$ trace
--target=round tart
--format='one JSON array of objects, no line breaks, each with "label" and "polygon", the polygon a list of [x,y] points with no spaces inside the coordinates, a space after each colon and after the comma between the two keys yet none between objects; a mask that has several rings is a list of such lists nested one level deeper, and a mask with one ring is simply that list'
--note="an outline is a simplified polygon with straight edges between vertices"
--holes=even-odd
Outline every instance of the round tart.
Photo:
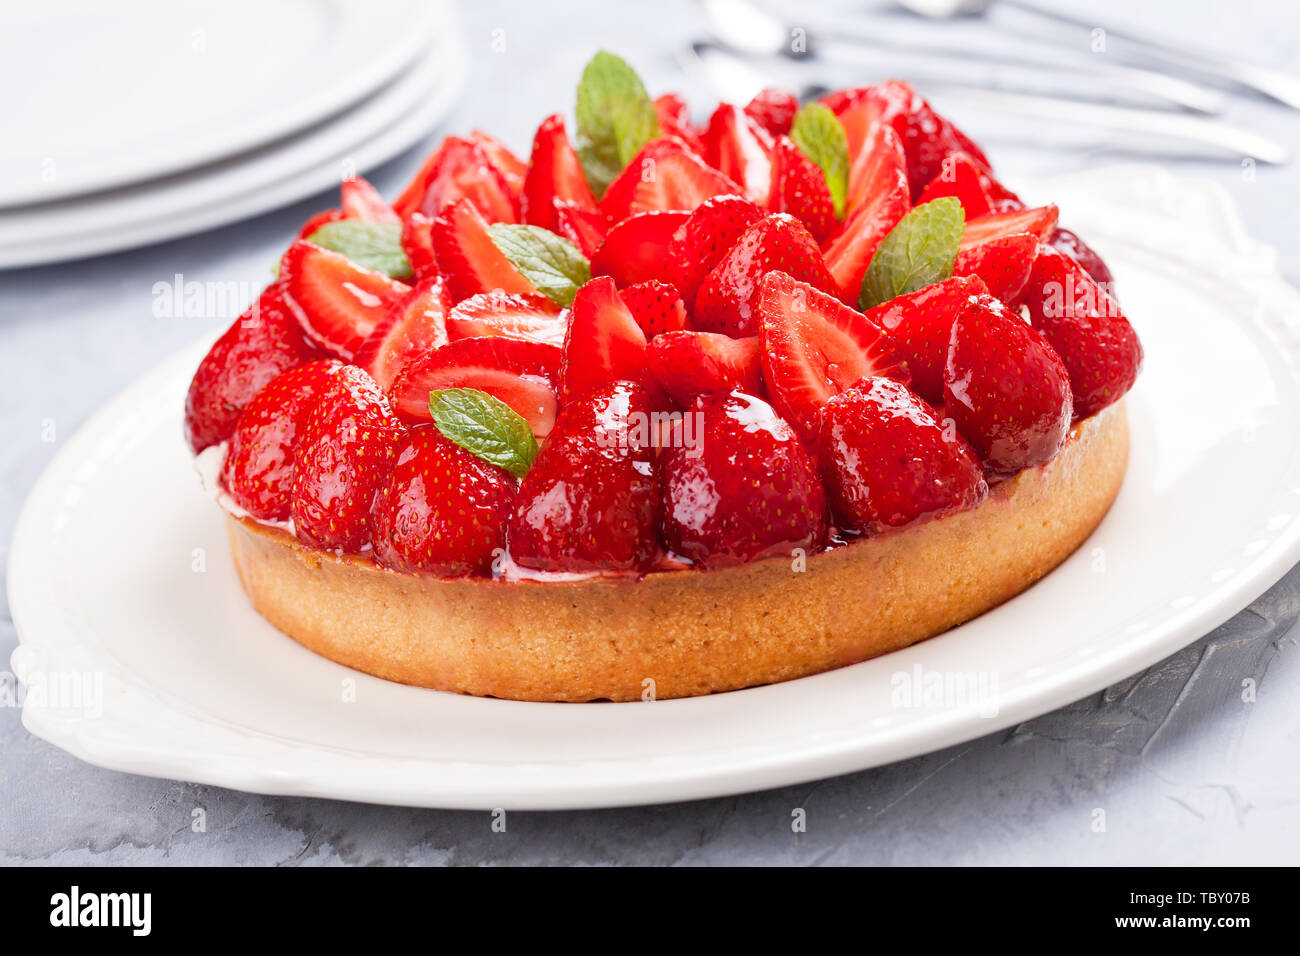
[{"label": "round tart", "polygon": [[629,700],[694,696],[791,679],[875,657],[947,630],[1015,596],[1067,558],[1102,520],[1121,486],[1129,446],[1122,400],[1142,365],[1141,345],[1115,300],[1107,267],[1079,237],[1058,227],[1055,206],[1028,207],[997,181],[980,148],[900,81],[835,92],[802,107],[788,94],[768,89],[743,108],[721,103],[701,128],[673,93],[652,100],[624,61],[602,52],[584,70],[577,107],[579,154],[558,114],[541,122],[526,162],[485,133],[448,137],[391,205],[361,178],[344,181],[340,206],[312,217],[283,256],[276,280],[216,343],[196,371],[186,402],[186,436],[194,453],[217,465],[215,481],[240,579],[254,607],[276,627],[321,655],[382,678],[446,691],[532,701]]}]

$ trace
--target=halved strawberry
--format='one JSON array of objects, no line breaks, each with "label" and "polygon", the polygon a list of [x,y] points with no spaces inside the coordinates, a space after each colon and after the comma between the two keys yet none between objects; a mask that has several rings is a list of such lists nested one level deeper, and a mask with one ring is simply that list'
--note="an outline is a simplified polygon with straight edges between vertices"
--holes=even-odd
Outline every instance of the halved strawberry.
[{"label": "halved strawberry", "polygon": [[196,453],[227,438],[233,430],[240,412],[267,383],[282,372],[320,355],[305,338],[300,324],[284,303],[279,284],[267,288],[253,305],[240,315],[213,345],[200,363],[189,386],[185,402],[184,433],[190,448]]},{"label": "halved strawberry", "polygon": [[433,223],[429,218],[418,212],[412,212],[402,223],[401,244],[417,280],[423,279],[437,273],[436,257],[433,249],[431,232]]},{"label": "halved strawberry", "polygon": [[223,465],[220,481],[235,503],[254,517],[263,520],[286,520],[290,515],[291,486],[296,443],[309,411],[322,394],[326,394],[344,366],[335,359],[320,359],[285,371],[270,381],[245,407],[236,424]]},{"label": "halved strawberry", "polygon": [[488,573],[496,556],[504,552],[507,522],[514,501],[515,482],[507,472],[448,440],[434,425],[421,425],[411,429],[395,447],[392,472],[373,505],[373,541],[376,560],[383,566],[403,571],[453,577]]},{"label": "halved strawberry", "polygon": [[756,310],[760,280],[769,272],[780,271],[824,291],[837,292],[837,283],[826,267],[819,248],[805,226],[788,214],[772,214],[750,225],[702,282],[696,295],[692,317],[694,328],[742,337],[752,335],[756,330]]},{"label": "halved strawberry", "polygon": [[773,177],[772,169],[774,144],[772,136],[749,115],[734,105],[721,103],[713,113],[703,134],[704,157],[710,165],[741,186],[744,195],[760,204],[767,204]]},{"label": "halved strawberry", "polygon": [[336,356],[350,360],[389,309],[409,293],[410,287],[381,273],[360,267],[343,254],[322,248],[304,240],[297,240],[282,257],[279,276],[285,305],[295,315],[309,339]]},{"label": "halved strawberry", "polygon": [[1025,209],[1015,209],[986,215],[974,220],[967,220],[959,244],[959,249],[966,249],[991,239],[1021,233],[1031,233],[1044,243],[1055,228],[1058,214],[1057,206],[1050,205]]},{"label": "halved strawberry", "polygon": [[704,154],[704,146],[699,133],[691,120],[687,103],[679,94],[669,93],[658,96],[654,102],[661,133],[666,136],[674,137],[681,140],[693,151],[700,155]]},{"label": "halved strawberry", "polygon": [[[899,181],[906,188],[906,161],[901,142],[895,130],[888,123],[872,122],[862,130],[860,142],[851,147],[851,157],[848,190],[846,198],[846,217],[868,202],[879,206],[881,194],[897,192]],[[910,209],[910,194],[904,196]]]},{"label": "halved strawberry", "polygon": [[416,210],[429,217],[437,217],[447,205],[462,199],[470,200],[488,222],[519,222],[519,196],[480,144],[468,139],[448,136],[393,205],[394,209],[403,220]]},{"label": "halved strawberry", "polygon": [[564,346],[561,393],[565,402],[580,398],[613,381],[621,379],[639,381],[645,377],[646,336],[621,297],[613,278],[597,277],[584,284],[578,291],[570,310],[570,320]]},{"label": "halved strawberry", "polygon": [[1029,278],[1038,247],[1038,238],[1029,232],[993,238],[959,251],[952,271],[955,276],[979,275],[991,294],[1011,307],[1017,304]]},{"label": "halved strawberry", "polygon": [[941,197],[956,197],[961,202],[967,221],[989,214],[992,210],[992,199],[984,187],[982,171],[963,153],[954,153],[944,158],[940,173],[926,186],[917,202],[921,205]]},{"label": "halved strawberry", "polygon": [[522,194],[522,214],[525,222],[553,231],[557,229],[555,201],[564,201],[584,210],[597,211],[597,203],[586,181],[579,159],[568,138],[563,117],[557,113],[546,118],[539,127],[534,138]]},{"label": "halved strawberry", "polygon": [[771,183],[767,206],[773,212],[786,212],[801,220],[819,243],[826,241],[837,226],[833,201],[824,173],[787,137],[780,137],[776,143],[771,166]]},{"label": "halved strawberry", "polygon": [[912,379],[911,388],[928,401],[937,405],[943,402],[943,377],[953,323],[966,309],[973,297],[983,294],[988,291],[979,277],[954,277],[882,303],[865,313],[868,320],[888,333],[906,360]]},{"label": "halved strawberry", "polygon": [[987,495],[988,487],[972,449],[961,436],[945,426],[933,408],[903,385],[888,378],[874,377],[865,379],[830,399],[823,410],[818,442],[821,470],[836,524],[844,530],[873,533],[977,506]]},{"label": "halved strawberry", "polygon": [[645,387],[631,382],[610,382],[580,400],[566,403],[549,441],[542,448],[517,493],[508,533],[511,556],[520,566],[547,571],[629,571],[644,567],[658,554],[658,495],[654,475],[648,423],[654,406]]},{"label": "halved strawberry", "polygon": [[1088,272],[1092,279],[1100,284],[1113,296],[1115,295],[1113,275],[1104,261],[1094,250],[1072,231],[1057,227],[1051,234],[1047,244],[1064,253],[1074,260]]},{"label": "halved strawberry", "polygon": [[944,377],[944,409],[962,435],[971,442],[991,474],[1008,475],[1050,460],[1063,445],[1070,426],[1072,407],[1069,376],[1065,366],[1043,336],[990,294],[974,298],[953,325]]},{"label": "halved strawberry", "polygon": [[436,275],[421,282],[392,307],[356,353],[355,364],[367,371],[384,390],[388,389],[399,371],[414,358],[447,344],[449,340],[445,319],[453,303],[443,279]]},{"label": "halved strawberry", "polygon": [[446,322],[448,332],[452,340],[484,336],[498,336],[542,343],[562,347],[567,327],[567,320],[561,308],[546,296],[539,294],[510,294],[497,291],[476,295],[464,300],[451,309]]},{"label": "halved strawberry", "polygon": [[911,208],[902,148],[894,129],[885,123],[876,123],[869,130],[851,168],[846,222],[826,248],[826,263],[837,284],[841,299],[852,306],[857,304],[864,276],[877,247],[884,238]]},{"label": "halved strawberry", "polygon": [[1122,397],[1133,385],[1143,362],[1143,350],[1136,333],[1114,299],[1071,257],[1053,247],[1040,247],[1024,296],[1032,324],[1045,335],[1068,369],[1076,417],[1089,417]]},{"label": "halved strawberry", "polygon": [[687,325],[686,309],[676,288],[673,284],[654,280],[649,280],[628,286],[620,291],[620,295],[648,340],[660,334],[685,329]]},{"label": "halved strawberry", "polygon": [[662,334],[649,341],[647,362],[650,372],[674,401],[682,407],[689,407],[700,394],[729,393],[734,390],[761,397],[765,395],[762,377],[759,337],[755,336],[739,339],[715,333],[676,331]]},{"label": "halved strawberry", "polygon": [[613,226],[600,247],[591,258],[592,276],[610,275],[620,287],[665,276],[668,247],[675,233],[690,218],[690,213],[679,211],[659,211],[634,214]]},{"label": "halved strawberry", "polygon": [[889,80],[874,86],[837,91],[824,97],[821,101],[839,116],[849,135],[851,156],[855,138],[872,122],[883,121],[893,126],[903,145],[907,161],[910,194],[914,200],[929,182],[939,175],[944,158],[956,152],[968,153],[987,168],[989,164],[986,156],[975,144],[949,121],[935,113],[907,82]]},{"label": "halved strawberry", "polygon": [[468,138],[480,147],[489,160],[502,175],[511,193],[517,196],[521,194],[526,173],[526,163],[514,154],[508,147],[492,136],[478,129],[473,129]]},{"label": "halved strawberry", "polygon": [[371,541],[371,504],[388,477],[394,446],[404,431],[377,385],[361,368],[345,365],[318,396],[304,419],[295,452],[291,490],[290,514],[296,535],[303,542],[322,549],[358,552]]},{"label": "halved strawberry", "polygon": [[556,389],[562,350],[552,345],[497,336],[460,339],[416,359],[399,372],[389,393],[395,410],[408,421],[430,421],[429,392],[436,389],[455,388],[474,388],[495,396],[528,420],[539,441],[546,436],[554,423],[557,407]]},{"label": "halved strawberry", "polygon": [[775,407],[809,441],[816,439],[819,411],[829,398],[867,376],[887,376],[906,382],[909,374],[903,356],[890,337],[862,314],[844,305],[837,299],[782,272],[770,272],[762,279],[757,310],[763,372],[768,392]]},{"label": "halved strawberry", "polygon": [[600,202],[600,209],[611,222],[618,222],[635,213],[651,211],[693,210],[704,200],[716,195],[740,193],[740,188],[730,179],[710,166],[678,140],[662,138],[648,142],[610,185]]},{"label": "halved strawberry", "polygon": [[432,228],[432,245],[439,269],[445,277],[453,298],[459,301],[479,293],[498,290],[510,293],[536,293],[536,287],[520,273],[496,245],[488,232],[488,223],[473,203],[466,198],[454,203],[439,214]]},{"label": "halved strawberry", "polygon": [[363,178],[355,175],[343,179],[341,186],[341,206],[347,218],[369,221],[384,222],[398,222],[399,218],[391,207],[383,198],[373,185]]},{"label": "halved strawberry", "polygon": [[591,210],[574,203],[556,199],[554,203],[557,233],[572,242],[589,260],[604,242],[609,223],[599,209]]},{"label": "halved strawberry", "polygon": [[317,213],[308,218],[301,227],[296,238],[301,239],[306,239],[316,232],[319,228],[329,223],[343,220],[349,217],[342,209],[332,208]]},{"label": "halved strawberry", "polygon": [[793,93],[775,88],[765,88],[755,95],[744,108],[745,112],[772,136],[787,135],[790,131],[794,117],[799,107],[798,100]]},{"label": "halved strawberry", "polygon": [[687,412],[694,424],[694,443],[686,442],[686,420],[675,423],[669,446],[661,458],[662,528],[668,550],[704,568],[722,567],[770,557],[790,558],[797,548],[805,553],[822,548],[827,534],[826,500],[814,459],[805,451],[796,432],[764,400],[748,394],[724,394],[701,397]]},{"label": "halved strawberry", "polygon": [[765,215],[764,210],[750,200],[737,196],[720,196],[704,201],[674,235],[668,249],[668,263],[666,273],[681,292],[688,307],[692,305],[700,283],[737,241],[747,228]]}]

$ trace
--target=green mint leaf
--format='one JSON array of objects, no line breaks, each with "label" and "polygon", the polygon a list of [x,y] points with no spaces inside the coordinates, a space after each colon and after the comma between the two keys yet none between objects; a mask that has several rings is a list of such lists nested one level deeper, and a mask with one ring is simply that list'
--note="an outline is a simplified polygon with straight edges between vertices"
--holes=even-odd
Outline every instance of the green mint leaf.
[{"label": "green mint leaf", "polygon": [[634,70],[621,57],[602,51],[596,54],[584,69],[578,90],[575,113],[577,150],[585,178],[598,199],[608,186],[647,142],[659,135],[659,124],[654,104]]},{"label": "green mint leaf", "polygon": [[579,287],[591,278],[589,262],[573,244],[546,229],[537,226],[498,223],[488,226],[489,234],[496,246],[525,278],[532,282],[540,292],[562,307],[571,305]]},{"label": "green mint leaf", "polygon": [[809,102],[799,109],[793,121],[790,137],[804,155],[820,168],[826,180],[833,201],[836,217],[842,219],[844,215],[849,179],[849,154],[846,133],[839,120],[830,109],[818,102]]},{"label": "green mint leaf", "polygon": [[401,223],[345,219],[324,224],[307,238],[314,244],[343,254],[359,266],[383,273],[395,279],[410,278],[414,273],[401,244]]},{"label": "green mint leaf", "polygon": [[863,311],[897,297],[951,277],[965,220],[964,210],[956,197],[943,197],[915,207],[901,219],[880,243],[864,276],[859,303]]},{"label": "green mint leaf", "polygon": [[430,391],[429,406],[435,425],[444,436],[457,445],[520,478],[527,473],[538,452],[538,446],[528,421],[499,399],[483,391],[470,388],[453,388]]}]

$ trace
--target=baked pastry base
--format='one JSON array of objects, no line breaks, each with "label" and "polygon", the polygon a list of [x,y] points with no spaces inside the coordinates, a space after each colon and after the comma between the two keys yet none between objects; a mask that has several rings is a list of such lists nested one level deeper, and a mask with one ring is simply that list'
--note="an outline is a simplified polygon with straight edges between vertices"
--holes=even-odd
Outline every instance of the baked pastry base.
[{"label": "baked pastry base", "polygon": [[636,579],[619,577],[545,581],[430,578],[391,572],[360,558],[310,550],[282,531],[231,517],[227,529],[237,571],[254,607],[272,624],[308,648],[337,662],[389,680],[467,694],[533,701],[627,700],[692,696],[793,679],[865,660],[941,633],[1013,597],[1053,569],[1084,541],[1105,515],[1121,487],[1129,450],[1127,422],[1122,401],[1074,427],[1067,444],[1053,461],[999,484],[979,508],[808,556],[801,571],[794,560],[773,559],[716,571],[667,571]]}]

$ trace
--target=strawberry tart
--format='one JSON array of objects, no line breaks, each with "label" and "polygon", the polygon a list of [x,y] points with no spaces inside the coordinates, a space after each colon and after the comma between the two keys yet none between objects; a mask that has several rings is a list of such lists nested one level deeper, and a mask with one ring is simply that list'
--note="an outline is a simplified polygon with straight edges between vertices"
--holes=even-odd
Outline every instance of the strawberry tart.
[{"label": "strawberry tart", "polygon": [[743,107],[722,103],[697,127],[679,95],[651,97],[623,59],[601,52],[583,70],[572,125],[558,113],[541,122],[525,160],[482,131],[447,137],[392,203],[358,177],[344,181],[340,205],[310,218],[283,256],[274,282],[213,346],[196,371],[186,400],[185,435],[226,518],[235,566],[252,606],[283,632],[331,660],[395,681],[468,694],[534,701],[636,700],[706,694],[796,678],[870,658],[942,632],[1020,593],[1074,552],[1106,514],[1123,480],[1129,441],[1122,399],[1139,372],[1143,350],[1116,301],[1107,265],[1078,237],[1058,226],[1055,206],[1029,207],[995,178],[983,151],[900,80],[834,92],[812,103],[769,89]]}]

